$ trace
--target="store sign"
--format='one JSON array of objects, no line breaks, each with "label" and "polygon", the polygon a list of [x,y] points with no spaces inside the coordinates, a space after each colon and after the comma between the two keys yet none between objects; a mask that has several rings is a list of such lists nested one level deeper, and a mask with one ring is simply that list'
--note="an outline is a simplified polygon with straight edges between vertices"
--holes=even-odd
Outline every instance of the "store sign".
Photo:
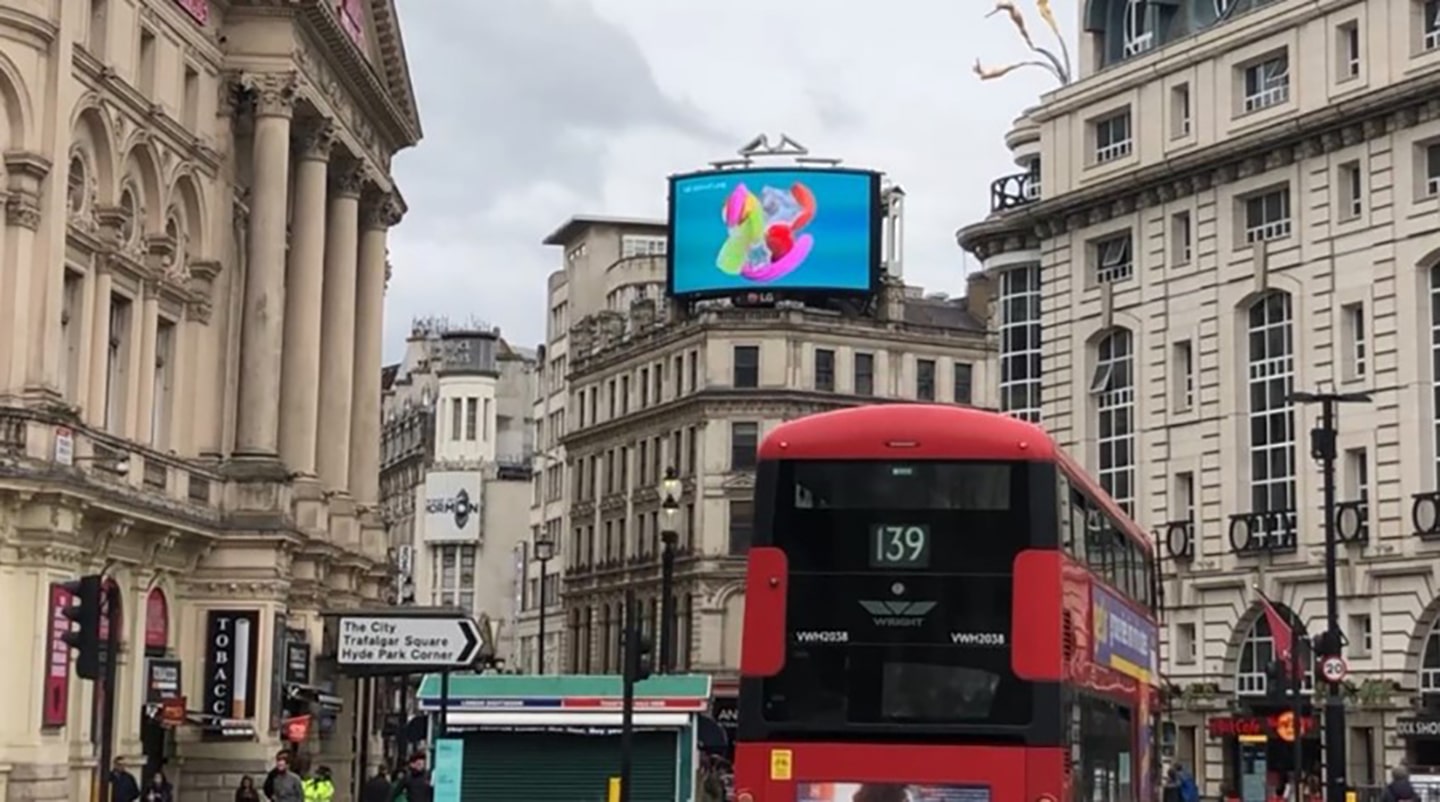
[{"label": "store sign", "polygon": [[1396,734],[1401,738],[1424,739],[1440,739],[1440,718],[1428,717],[1424,718],[1401,718],[1396,721]]},{"label": "store sign", "polygon": [[309,685],[311,681],[311,646],[293,632],[289,637],[285,652],[285,682],[290,684]]},{"label": "store sign", "polygon": [[70,650],[63,638],[71,628],[71,621],[64,616],[64,610],[71,606],[73,597],[64,587],[57,583],[50,586],[46,667],[44,674],[42,712],[42,728],[66,727],[68,716],[70,670]]},{"label": "store sign", "polygon": [[146,699],[148,703],[157,704],[166,700],[180,697],[182,693],[182,662],[175,659],[151,658],[146,661],[147,677]]},{"label": "store sign", "polygon": [[204,712],[222,719],[235,720],[253,719],[258,705],[256,697],[256,678],[260,613],[256,610],[210,610],[207,619]]},{"label": "store sign", "polygon": [[[1243,716],[1210,718],[1207,722],[1207,730],[1209,735],[1216,738],[1255,736],[1273,737],[1286,742],[1292,742],[1297,734],[1296,718],[1292,712],[1287,712],[1266,716]],[[1298,731],[1302,735],[1309,735],[1319,730],[1315,716],[1304,716],[1299,719]]]}]

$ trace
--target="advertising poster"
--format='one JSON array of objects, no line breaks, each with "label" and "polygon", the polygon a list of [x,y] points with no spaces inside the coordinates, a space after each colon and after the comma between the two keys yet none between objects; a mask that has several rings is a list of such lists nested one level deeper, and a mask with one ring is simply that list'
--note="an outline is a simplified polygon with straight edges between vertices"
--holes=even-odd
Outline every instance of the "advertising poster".
[{"label": "advertising poster", "polygon": [[208,614],[204,712],[223,719],[244,720],[253,719],[257,711],[256,684],[260,614],[258,610],[211,610]]},{"label": "advertising poster", "polygon": [[71,621],[64,616],[64,611],[72,605],[72,594],[58,582],[50,585],[49,604],[49,634],[43,688],[42,727],[53,728],[66,726],[68,716],[70,669],[70,648],[63,638],[71,630]]},{"label": "advertising poster", "polygon": [[717,295],[800,290],[862,293],[871,291],[878,254],[878,174],[865,171],[829,169],[760,169],[711,172],[675,177],[671,186],[670,284],[673,295]]},{"label": "advertising poster", "polygon": [[425,512],[424,539],[428,542],[476,542],[481,538],[483,491],[481,474],[476,471],[436,471],[427,474],[425,482]]},{"label": "advertising poster", "polygon": [[822,783],[802,783],[797,788],[796,802],[990,802],[990,789],[980,786],[911,784],[907,783],[859,783],[826,782]]},{"label": "advertising poster", "polygon": [[1158,630],[1119,597],[1096,584],[1092,589],[1092,625],[1095,662],[1141,682],[1148,682],[1158,671]]}]

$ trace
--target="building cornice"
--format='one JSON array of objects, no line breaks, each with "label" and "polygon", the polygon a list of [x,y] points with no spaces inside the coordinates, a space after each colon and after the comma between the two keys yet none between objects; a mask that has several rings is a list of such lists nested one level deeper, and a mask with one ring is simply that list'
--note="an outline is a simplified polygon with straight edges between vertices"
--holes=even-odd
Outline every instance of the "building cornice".
[{"label": "building cornice", "polygon": [[1332,106],[1278,122],[1228,140],[1222,143],[1117,176],[1111,180],[1004,212],[956,231],[957,244],[982,260],[999,253],[1036,248],[1042,240],[1191,195],[1269,170],[1408,128],[1440,117],[1440,68],[1435,68],[1402,82]]}]

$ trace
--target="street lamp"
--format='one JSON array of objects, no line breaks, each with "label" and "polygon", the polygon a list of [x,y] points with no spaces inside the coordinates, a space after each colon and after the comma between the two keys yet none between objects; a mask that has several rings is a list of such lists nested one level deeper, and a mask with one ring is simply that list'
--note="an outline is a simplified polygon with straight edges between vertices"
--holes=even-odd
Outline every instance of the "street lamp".
[{"label": "street lamp", "polygon": [[547,527],[542,524],[535,532],[534,552],[541,569],[541,578],[539,596],[538,640],[537,649],[537,674],[547,674],[545,661],[546,635],[548,562],[554,557],[555,543]]},{"label": "street lamp", "polygon": [[681,484],[675,467],[668,467],[660,486],[661,507],[663,523],[661,535],[664,547],[662,554],[660,657],[661,673],[669,673],[674,670],[675,656],[674,600],[673,595],[675,548],[678,538],[676,523],[679,507],[678,497],[681,492]]},{"label": "street lamp", "polygon": [[[1311,431],[1311,456],[1322,464],[1324,507],[1326,603],[1327,621],[1326,631],[1315,638],[1313,653],[1321,659],[1342,654],[1343,637],[1339,622],[1338,598],[1337,511],[1335,470],[1338,408],[1341,403],[1368,403],[1371,399],[1367,393],[1326,393],[1292,392],[1288,400],[1292,403],[1319,403],[1323,411],[1318,426]],[[1346,775],[1346,728],[1344,700],[1339,682],[1329,682],[1327,690],[1324,723],[1325,760],[1327,802],[1345,802],[1348,785]]]}]

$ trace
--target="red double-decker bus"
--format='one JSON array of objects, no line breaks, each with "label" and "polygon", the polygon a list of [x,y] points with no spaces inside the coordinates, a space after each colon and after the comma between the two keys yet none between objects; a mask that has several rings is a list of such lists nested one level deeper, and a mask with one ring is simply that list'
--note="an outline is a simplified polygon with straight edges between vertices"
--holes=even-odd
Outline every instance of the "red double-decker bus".
[{"label": "red double-decker bus", "polygon": [[908,405],[869,406],[820,414],[781,424],[760,445],[753,542],[748,565],[735,767],[737,802],[1149,802],[1157,798],[1158,633],[1154,550],[1145,532],[1036,425],[967,407]]}]

